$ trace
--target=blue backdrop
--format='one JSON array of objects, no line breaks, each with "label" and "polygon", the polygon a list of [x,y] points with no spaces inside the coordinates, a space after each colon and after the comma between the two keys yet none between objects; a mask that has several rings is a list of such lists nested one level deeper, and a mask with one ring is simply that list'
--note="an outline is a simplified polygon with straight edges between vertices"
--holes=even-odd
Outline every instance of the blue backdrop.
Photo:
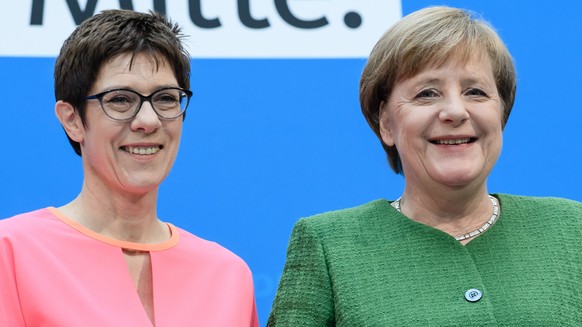
[{"label": "blue backdrop", "polygon": [[[192,81],[194,96],[184,127],[181,149],[173,171],[160,189],[159,216],[202,237],[219,242],[245,259],[254,273],[257,301],[261,324],[265,324],[284,263],[287,241],[294,223],[298,218],[325,211],[353,206],[382,197],[394,199],[401,193],[404,181],[389,170],[382,148],[361,115],[358,100],[358,82],[364,63],[363,59],[194,59]],[[502,155],[489,180],[489,191],[527,195],[564,197],[582,201],[580,127],[582,106],[578,89],[581,72],[582,26],[579,22],[582,3],[573,1],[514,2],[510,1],[431,1],[407,0],[402,3],[404,15],[428,5],[443,4],[472,9],[481,14],[496,27],[515,58],[519,77],[516,103],[505,131]],[[0,93],[4,157],[1,164],[0,218],[42,207],[64,205],[76,196],[82,184],[81,160],[73,153],[53,112],[52,70],[55,58],[26,58],[0,57]]]}]

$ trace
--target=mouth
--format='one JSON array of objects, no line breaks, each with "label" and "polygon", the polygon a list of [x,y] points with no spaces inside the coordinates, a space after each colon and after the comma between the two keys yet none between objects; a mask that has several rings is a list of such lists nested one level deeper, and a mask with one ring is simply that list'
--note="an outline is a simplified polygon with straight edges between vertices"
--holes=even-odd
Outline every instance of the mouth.
[{"label": "mouth", "polygon": [[121,149],[126,152],[131,154],[138,155],[151,155],[156,153],[164,147],[160,145],[155,145],[157,146],[122,146]]},{"label": "mouth", "polygon": [[430,143],[437,145],[456,145],[467,144],[475,142],[478,138],[470,137],[468,138],[448,139],[429,140]]}]

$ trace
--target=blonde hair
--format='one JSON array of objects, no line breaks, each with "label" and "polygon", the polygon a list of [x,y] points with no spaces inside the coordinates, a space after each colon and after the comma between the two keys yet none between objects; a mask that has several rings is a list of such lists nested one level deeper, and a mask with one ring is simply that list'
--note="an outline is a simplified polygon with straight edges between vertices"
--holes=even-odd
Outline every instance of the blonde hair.
[{"label": "blonde hair", "polygon": [[407,15],[386,31],[374,47],[368,59],[360,80],[360,103],[362,111],[369,125],[380,140],[387,155],[391,168],[397,173],[402,173],[402,166],[398,152],[395,147],[386,145],[381,139],[379,121],[381,103],[387,100],[395,84],[413,76],[428,67],[437,67],[452,59],[467,61],[476,53],[486,54],[490,60],[504,112],[502,119],[503,128],[509,117],[514,102],[516,90],[516,73],[512,57],[501,39],[493,28],[484,20],[476,18],[474,13],[460,9],[440,6],[426,8]]}]

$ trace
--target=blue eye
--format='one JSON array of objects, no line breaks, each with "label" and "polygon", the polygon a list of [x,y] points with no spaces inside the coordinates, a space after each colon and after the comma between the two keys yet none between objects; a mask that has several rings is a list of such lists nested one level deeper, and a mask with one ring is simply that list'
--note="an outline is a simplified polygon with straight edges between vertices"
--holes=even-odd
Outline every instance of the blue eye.
[{"label": "blue eye", "polygon": [[471,88],[473,89],[469,89],[466,93],[466,95],[471,96],[487,96],[487,94],[483,91],[479,89],[475,88]]},{"label": "blue eye", "polygon": [[433,89],[425,89],[427,90],[423,90],[416,95],[416,98],[426,98],[437,97],[438,95],[438,93]]}]

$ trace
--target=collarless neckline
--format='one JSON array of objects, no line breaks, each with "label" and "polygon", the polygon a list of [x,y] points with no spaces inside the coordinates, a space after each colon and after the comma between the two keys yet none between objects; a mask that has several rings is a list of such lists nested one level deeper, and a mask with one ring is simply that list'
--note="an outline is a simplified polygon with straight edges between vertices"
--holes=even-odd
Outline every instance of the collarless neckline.
[{"label": "collarless neckline", "polygon": [[503,211],[505,210],[501,210],[502,204],[502,199],[503,195],[498,193],[492,193],[491,196],[497,199],[500,210],[499,215],[495,223],[482,233],[475,237],[469,242],[465,244],[461,244],[460,241],[455,240],[455,237],[439,229],[423,223],[411,219],[403,214],[395,208],[392,204],[395,200],[381,199],[385,202],[386,210],[393,213],[395,218],[396,217],[400,220],[405,221],[412,226],[425,232],[426,233],[431,233],[437,235],[444,236],[446,239],[451,240],[463,247],[466,248],[477,240],[481,240],[488,237],[483,237],[488,235],[490,236],[492,231],[497,229],[496,225],[504,224],[501,221],[504,216]]},{"label": "collarless neckline", "polygon": [[177,228],[173,225],[169,223],[165,223],[169,229],[171,235],[169,240],[160,243],[148,244],[125,241],[119,240],[100,234],[85,227],[79,223],[71,219],[65,215],[55,207],[47,207],[49,212],[62,222],[81,233],[91,238],[121,249],[146,252],[157,251],[162,251],[170,248],[178,244],[180,237]]}]

